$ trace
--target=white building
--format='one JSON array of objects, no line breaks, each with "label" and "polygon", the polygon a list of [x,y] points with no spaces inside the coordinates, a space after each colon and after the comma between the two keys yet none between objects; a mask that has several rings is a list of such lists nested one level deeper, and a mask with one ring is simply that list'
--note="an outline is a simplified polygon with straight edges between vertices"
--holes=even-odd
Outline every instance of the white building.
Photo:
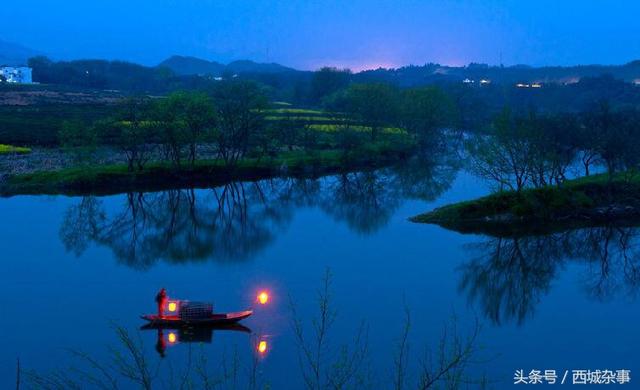
[{"label": "white building", "polygon": [[32,78],[32,69],[28,67],[0,67],[0,77],[0,81],[5,81],[9,83],[29,84],[33,83]]}]

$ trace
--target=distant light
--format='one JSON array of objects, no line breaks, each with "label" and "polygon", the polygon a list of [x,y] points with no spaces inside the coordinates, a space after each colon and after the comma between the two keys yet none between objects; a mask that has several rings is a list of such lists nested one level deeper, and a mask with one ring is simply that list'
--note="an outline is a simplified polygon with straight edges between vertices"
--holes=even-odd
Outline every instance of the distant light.
[{"label": "distant light", "polygon": [[261,291],[257,297],[258,302],[263,305],[269,302],[269,294],[265,291]]},{"label": "distant light", "polygon": [[539,83],[534,83],[530,85],[532,86],[530,87],[535,88],[540,88],[543,86]]},{"label": "distant light", "polygon": [[177,309],[177,303],[175,302],[169,302],[168,306],[168,310],[171,312],[175,312]]},{"label": "distant light", "polygon": [[258,345],[257,350],[260,354],[265,354],[266,352],[268,347],[267,342],[266,340],[261,340]]},{"label": "distant light", "polygon": [[172,332],[168,334],[168,339],[169,343],[175,343],[177,341],[177,337],[175,333]]},{"label": "distant light", "polygon": [[482,84],[490,84],[491,82],[491,80],[485,79],[481,79],[480,82]]}]

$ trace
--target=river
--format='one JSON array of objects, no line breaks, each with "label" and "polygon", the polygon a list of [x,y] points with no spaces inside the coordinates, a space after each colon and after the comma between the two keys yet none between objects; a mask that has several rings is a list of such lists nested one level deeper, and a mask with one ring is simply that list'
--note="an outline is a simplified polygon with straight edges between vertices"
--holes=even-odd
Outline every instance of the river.
[{"label": "river", "polygon": [[[338,359],[340,346],[367,346],[351,376],[364,376],[373,388],[393,388],[407,311],[410,319],[406,367],[406,388],[415,388],[427,347],[436,354],[444,330],[465,340],[479,328],[473,356],[463,368],[465,378],[488,381],[488,388],[510,388],[516,371],[546,370],[605,369],[633,369],[638,367],[640,308],[637,299],[635,229],[595,229],[513,240],[461,234],[430,225],[410,223],[407,218],[442,205],[487,194],[487,185],[448,163],[419,164],[312,179],[275,179],[252,183],[234,183],[223,187],[101,197],[23,196],[0,199],[3,280],[0,284],[2,352],[0,362],[2,388],[15,387],[18,358],[23,382],[62,373],[80,379],[77,369],[91,370],[86,360],[69,351],[81,351],[97,362],[113,362],[111,348],[124,349],[115,330],[124,329],[141,348],[156,383],[180,383],[184,371],[197,378],[195,361],[205,357],[211,376],[219,375],[238,361],[238,389],[254,382],[276,388],[304,388],[305,356],[292,325],[298,319],[306,341],[313,346],[313,319],[319,313],[318,297],[326,272],[330,272],[330,312],[335,313],[321,357],[326,374]],[[235,311],[253,307],[254,315],[243,322],[250,332],[219,330],[191,336],[172,331],[138,330],[145,322],[138,316],[155,311],[154,295],[163,286],[171,297],[213,301],[217,311]],[[262,290],[270,295],[264,306],[255,299]],[[131,382],[118,377],[119,386],[137,388]]]}]

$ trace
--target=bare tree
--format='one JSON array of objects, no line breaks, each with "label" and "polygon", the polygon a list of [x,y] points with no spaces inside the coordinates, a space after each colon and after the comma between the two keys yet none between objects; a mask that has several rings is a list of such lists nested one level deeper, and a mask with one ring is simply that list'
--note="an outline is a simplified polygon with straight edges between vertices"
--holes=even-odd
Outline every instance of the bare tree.
[{"label": "bare tree", "polygon": [[290,304],[292,315],[292,326],[299,351],[299,361],[304,381],[308,389],[343,389],[350,383],[355,384],[361,383],[365,361],[368,354],[368,330],[364,323],[359,326],[352,347],[342,346],[337,352],[331,349],[328,338],[332,325],[336,318],[336,311],[332,308],[331,289],[332,274],[328,268],[323,278],[322,288],[318,292],[318,315],[311,321],[313,332],[310,339],[305,333],[302,321],[292,300]]}]

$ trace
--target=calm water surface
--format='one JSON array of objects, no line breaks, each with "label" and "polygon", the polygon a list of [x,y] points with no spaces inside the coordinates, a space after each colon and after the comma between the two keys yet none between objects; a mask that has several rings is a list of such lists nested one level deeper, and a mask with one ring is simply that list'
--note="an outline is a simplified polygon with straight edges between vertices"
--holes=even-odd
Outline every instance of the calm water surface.
[{"label": "calm water surface", "polygon": [[[370,374],[386,388],[392,385],[394,355],[403,326],[405,304],[411,314],[409,374],[416,374],[426,346],[436,347],[444,326],[454,313],[462,336],[471,331],[476,318],[482,325],[477,362],[467,369],[471,377],[487,376],[495,388],[511,387],[515,369],[632,369],[639,368],[640,308],[635,297],[640,278],[635,229],[592,229],[519,239],[500,239],[455,233],[436,226],[410,223],[407,218],[438,206],[487,194],[487,187],[467,173],[443,165],[390,169],[310,180],[273,180],[256,183],[237,183],[225,187],[103,197],[23,196],[0,200],[3,281],[0,285],[2,352],[0,362],[2,389],[15,385],[17,357],[23,368],[44,374],[78,365],[67,349],[81,350],[100,361],[109,361],[109,346],[118,346],[114,323],[140,336],[152,367],[162,361],[160,372],[183,367],[191,351],[207,355],[212,373],[235,352],[247,371],[258,340],[267,340],[267,351],[256,360],[259,381],[281,389],[303,387],[296,343],[292,333],[290,301],[295,302],[300,319],[309,326],[318,309],[316,296],[327,266],[333,275],[331,290],[337,317],[329,336],[331,349],[350,342],[363,320],[368,326]],[[179,342],[166,348],[164,360],[156,351],[157,331],[138,331],[143,322],[138,315],[154,312],[154,294],[164,285],[171,296],[214,301],[217,310],[232,311],[253,307],[255,314],[244,323],[253,333],[214,331],[209,342]],[[265,288],[272,294],[268,305],[257,305],[255,295]]]}]

